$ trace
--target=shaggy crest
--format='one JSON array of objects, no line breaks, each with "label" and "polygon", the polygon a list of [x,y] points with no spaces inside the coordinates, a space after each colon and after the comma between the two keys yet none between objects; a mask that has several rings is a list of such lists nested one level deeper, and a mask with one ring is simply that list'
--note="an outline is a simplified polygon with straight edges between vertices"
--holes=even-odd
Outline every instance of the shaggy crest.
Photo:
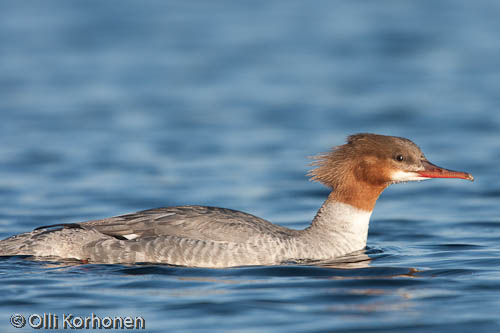
[{"label": "shaggy crest", "polygon": [[[348,170],[356,170],[356,163],[360,163],[362,157],[363,159],[371,158],[380,159],[389,158],[394,154],[393,150],[395,146],[400,146],[402,152],[409,148],[417,154],[421,154],[420,149],[411,141],[404,138],[365,133],[348,136],[346,144],[334,147],[330,152],[320,154],[312,157],[315,160],[311,164],[314,168],[307,173],[311,181],[317,181],[331,188],[335,188],[346,181],[349,174]],[[355,159],[358,155],[360,159]]]}]

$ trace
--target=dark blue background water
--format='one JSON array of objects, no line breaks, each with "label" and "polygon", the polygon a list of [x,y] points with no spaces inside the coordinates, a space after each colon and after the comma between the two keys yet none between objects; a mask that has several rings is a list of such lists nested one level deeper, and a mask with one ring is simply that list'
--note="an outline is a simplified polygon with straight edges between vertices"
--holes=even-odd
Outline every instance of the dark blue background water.
[{"label": "dark blue background water", "polygon": [[368,242],[371,261],[333,267],[282,266],[211,270],[162,266],[74,265],[29,261],[16,257],[0,260],[0,326],[3,331],[20,331],[9,324],[10,314],[71,313],[77,315],[144,316],[149,331],[317,332],[332,331],[500,331],[500,245],[499,186],[500,144],[500,3],[492,1],[1,1],[0,6],[0,238],[43,225],[105,217],[154,207],[183,204],[205,204],[240,209],[292,228],[305,228],[329,192],[305,179],[309,156],[341,143],[347,135],[364,131],[409,137],[421,146],[428,158],[436,164],[473,173],[477,181],[439,180],[392,186],[382,195],[373,214]]}]

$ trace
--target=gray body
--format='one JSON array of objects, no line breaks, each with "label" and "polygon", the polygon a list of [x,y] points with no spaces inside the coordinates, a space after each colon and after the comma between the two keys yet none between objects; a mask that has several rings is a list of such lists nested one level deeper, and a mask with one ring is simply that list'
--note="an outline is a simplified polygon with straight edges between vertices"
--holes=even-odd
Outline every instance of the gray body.
[{"label": "gray body", "polygon": [[333,215],[341,215],[347,205],[339,203],[335,205],[324,205],[322,210],[326,210],[325,214],[318,213],[312,225],[304,230],[295,230],[276,225],[253,215],[230,209],[200,206],[187,206],[160,208],[104,219],[53,227],[44,227],[0,241],[0,255],[27,255],[41,257],[73,258],[94,263],[132,263],[145,262],[198,267],[227,267],[249,265],[271,265],[288,261],[328,259],[363,248],[366,242],[366,234],[360,244],[349,244],[349,237],[342,237],[336,232],[320,221],[324,219],[330,220],[332,214],[326,207],[341,209],[341,214],[337,211]]}]

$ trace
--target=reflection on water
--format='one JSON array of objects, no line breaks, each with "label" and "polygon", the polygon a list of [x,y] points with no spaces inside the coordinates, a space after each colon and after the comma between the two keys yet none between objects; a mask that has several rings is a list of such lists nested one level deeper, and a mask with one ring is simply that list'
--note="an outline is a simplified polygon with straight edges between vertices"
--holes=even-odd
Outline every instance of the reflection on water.
[{"label": "reflection on water", "polygon": [[365,249],[361,251],[357,251],[353,253],[346,255],[342,257],[331,260],[317,261],[311,264],[321,267],[333,268],[340,269],[348,269],[365,268],[369,267],[370,261],[371,263],[371,258],[365,253]]}]

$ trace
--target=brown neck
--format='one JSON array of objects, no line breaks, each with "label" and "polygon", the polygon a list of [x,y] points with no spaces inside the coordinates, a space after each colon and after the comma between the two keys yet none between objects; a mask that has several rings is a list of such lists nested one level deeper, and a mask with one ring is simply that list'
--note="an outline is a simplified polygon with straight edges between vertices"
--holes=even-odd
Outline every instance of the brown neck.
[{"label": "brown neck", "polygon": [[358,184],[354,184],[355,186],[350,186],[344,183],[336,186],[330,194],[327,200],[332,201],[336,201],[348,204],[357,208],[367,211],[372,211],[380,194],[382,193],[386,186],[382,185],[366,184],[368,183]]}]

